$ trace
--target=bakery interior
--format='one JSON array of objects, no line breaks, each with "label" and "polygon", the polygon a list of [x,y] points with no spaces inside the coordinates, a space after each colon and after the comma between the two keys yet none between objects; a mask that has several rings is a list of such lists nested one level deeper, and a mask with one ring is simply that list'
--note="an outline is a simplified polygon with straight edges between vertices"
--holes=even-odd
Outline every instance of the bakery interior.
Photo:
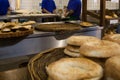
[{"label": "bakery interior", "polygon": [[[0,12],[0,80],[120,80],[120,25],[119,21],[120,11],[120,0],[47,0],[50,1],[54,1],[55,5],[56,5],[55,12],[51,13],[44,12],[43,8],[43,0],[9,0],[9,8],[11,9],[6,12],[8,13],[2,16]],[[80,10],[77,5],[77,10],[81,12],[78,20],[70,16],[74,13],[78,12],[72,9],[73,13],[70,13],[71,9],[67,8],[75,8],[75,5],[71,4],[69,7],[70,2],[75,1],[81,2]],[[0,0],[0,11],[2,11],[1,6],[3,0]],[[44,5],[51,8],[48,1],[48,5]],[[69,15],[64,15],[69,11]]]}]

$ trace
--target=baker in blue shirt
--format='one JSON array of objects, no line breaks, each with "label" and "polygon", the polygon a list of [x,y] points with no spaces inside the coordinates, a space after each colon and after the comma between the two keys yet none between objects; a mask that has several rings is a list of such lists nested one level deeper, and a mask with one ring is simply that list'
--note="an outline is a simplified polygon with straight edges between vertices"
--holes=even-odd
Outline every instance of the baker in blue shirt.
[{"label": "baker in blue shirt", "polygon": [[10,5],[8,0],[0,0],[0,15],[6,15],[9,9]]},{"label": "baker in blue shirt", "polygon": [[42,0],[42,12],[45,13],[55,13],[56,7],[54,0]]},{"label": "baker in blue shirt", "polygon": [[81,0],[69,0],[66,13],[65,12],[65,17],[68,17],[69,15],[70,19],[75,20],[80,20],[81,8]]}]

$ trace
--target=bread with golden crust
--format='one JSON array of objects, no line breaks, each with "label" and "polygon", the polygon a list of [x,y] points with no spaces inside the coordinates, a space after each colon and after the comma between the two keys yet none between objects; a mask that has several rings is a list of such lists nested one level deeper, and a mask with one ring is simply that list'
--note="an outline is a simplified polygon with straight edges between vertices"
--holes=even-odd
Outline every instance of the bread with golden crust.
[{"label": "bread with golden crust", "polygon": [[72,36],[70,37],[66,40],[67,44],[78,46],[80,46],[84,43],[89,42],[95,42],[93,41],[98,42],[101,40],[97,38],[92,36]]},{"label": "bread with golden crust", "polygon": [[94,26],[92,23],[88,22],[81,22],[80,25],[85,27],[89,27]]},{"label": "bread with golden crust", "polygon": [[29,22],[24,22],[20,25],[22,26],[31,25],[37,23],[34,21],[27,21]]},{"label": "bread with golden crust", "polygon": [[103,40],[100,41],[102,42],[88,42],[84,44],[80,47],[80,53],[84,56],[91,57],[102,58],[106,58],[111,57],[116,55],[120,55],[120,45],[114,42]]},{"label": "bread with golden crust", "polygon": [[71,51],[67,49],[64,49],[64,53],[67,55],[68,55],[72,57],[82,57],[82,55],[78,52]]},{"label": "bread with golden crust", "polygon": [[114,80],[120,80],[120,54],[119,56],[115,56],[108,59],[105,64],[105,72],[106,80],[111,80],[109,79]]},{"label": "bread with golden crust", "polygon": [[107,40],[118,43],[119,45],[120,43],[120,34],[109,34],[111,35],[107,35],[102,38],[105,40]]},{"label": "bread with golden crust", "polygon": [[48,75],[51,79],[48,80],[99,80],[103,75],[103,71],[102,67],[98,64],[88,59],[84,58],[63,58],[59,60],[50,64],[46,67],[46,70]]},{"label": "bread with golden crust", "polygon": [[68,50],[70,50],[70,51],[79,53],[80,51],[79,50],[80,46],[67,45],[65,48]]},{"label": "bread with golden crust", "polygon": [[[99,77],[94,77],[96,78],[85,79],[83,80],[96,80],[100,80]],[[49,80],[54,80],[49,77],[48,78],[48,79]],[[82,80],[84,79],[80,79],[81,80]],[[71,80],[71,79],[70,78],[70,80]]]}]

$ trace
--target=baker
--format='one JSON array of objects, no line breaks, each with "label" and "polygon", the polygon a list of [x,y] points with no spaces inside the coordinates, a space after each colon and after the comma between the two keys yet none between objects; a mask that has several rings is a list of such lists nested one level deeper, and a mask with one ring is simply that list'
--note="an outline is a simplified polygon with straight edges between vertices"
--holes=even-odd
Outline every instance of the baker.
[{"label": "baker", "polygon": [[45,13],[56,13],[56,6],[54,0],[42,0],[42,12]]},{"label": "baker", "polygon": [[81,0],[69,0],[67,7],[67,10],[64,15],[66,17],[70,17],[71,20],[80,20],[81,8]]},{"label": "baker", "polygon": [[7,11],[10,10],[10,5],[8,0],[0,0],[0,15],[5,15],[9,12]]}]

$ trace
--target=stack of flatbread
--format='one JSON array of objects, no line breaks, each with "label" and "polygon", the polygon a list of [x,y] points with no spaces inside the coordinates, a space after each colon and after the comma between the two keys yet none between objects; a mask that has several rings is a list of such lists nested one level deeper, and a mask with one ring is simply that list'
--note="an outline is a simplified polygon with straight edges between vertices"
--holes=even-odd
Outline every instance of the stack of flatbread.
[{"label": "stack of flatbread", "polygon": [[[64,58],[52,63],[47,66],[46,65],[46,70],[49,77],[48,76],[48,80],[104,80],[102,79],[109,80],[120,80],[119,68],[120,66],[120,45],[114,41],[114,42],[106,40],[101,40],[95,37],[89,36],[73,36],[69,38],[66,41],[68,45],[65,47],[64,52],[65,54],[70,56],[70,58]],[[103,77],[104,75],[104,79]]]}]

